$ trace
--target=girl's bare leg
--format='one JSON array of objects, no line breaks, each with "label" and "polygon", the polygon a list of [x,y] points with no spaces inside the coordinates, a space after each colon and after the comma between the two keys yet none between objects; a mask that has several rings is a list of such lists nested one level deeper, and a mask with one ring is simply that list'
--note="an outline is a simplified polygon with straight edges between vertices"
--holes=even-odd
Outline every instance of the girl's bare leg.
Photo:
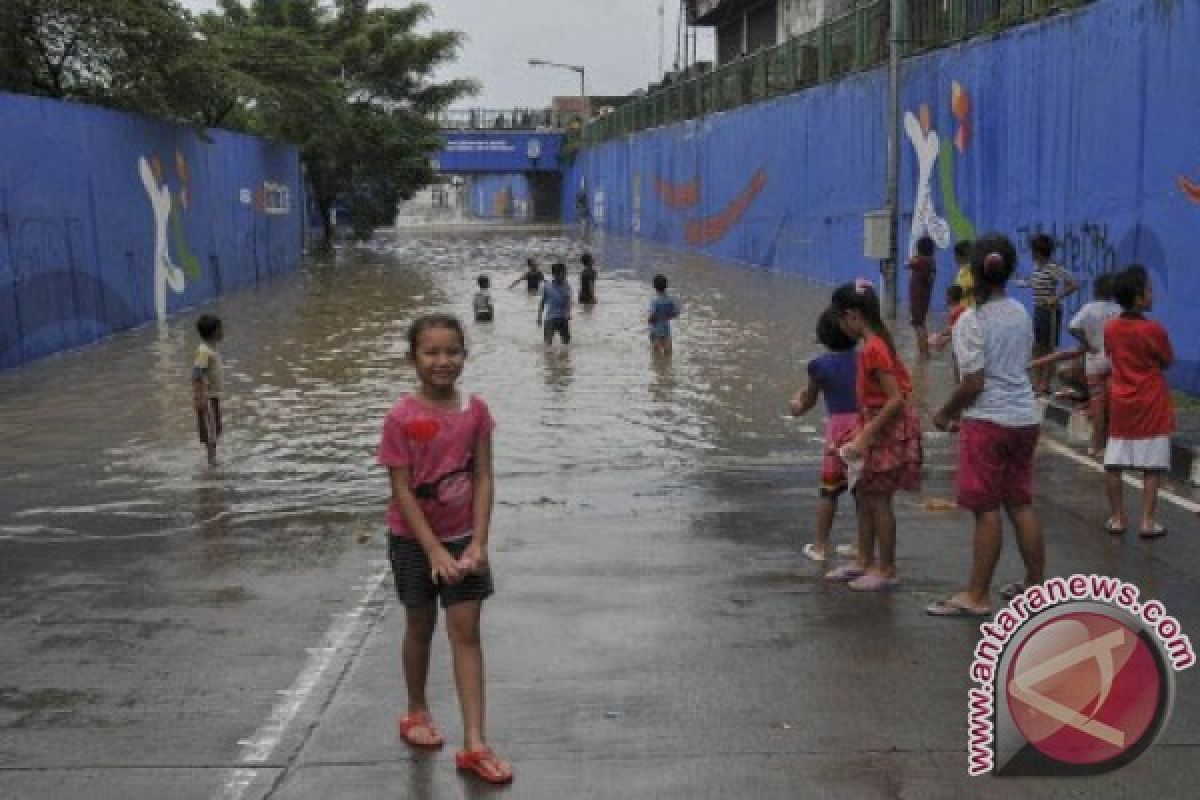
[{"label": "girl's bare leg", "polygon": [[893,497],[891,493],[872,493],[865,496],[873,520],[874,536],[880,552],[876,572],[885,577],[892,578],[896,576],[896,526],[892,503]]},{"label": "girl's bare leg", "polygon": [[869,495],[856,491],[855,496],[857,523],[857,551],[855,563],[858,568],[866,571],[874,569],[875,565],[874,555],[876,538],[874,517],[870,510]]},{"label": "girl's bare leg", "polygon": [[402,660],[408,698],[408,713],[429,711],[426,690],[430,662],[431,642],[437,619],[437,605],[432,603],[428,606],[417,608],[406,608],[406,623],[402,648]]},{"label": "girl's bare leg", "polygon": [[454,674],[462,713],[465,745],[466,750],[476,750],[484,746],[485,702],[484,666],[480,635],[480,622],[482,603],[476,600],[457,603],[446,610],[447,628],[452,650]]},{"label": "girl's bare leg", "polygon": [[1155,524],[1155,514],[1159,490],[1162,479],[1162,473],[1158,471],[1144,471],[1143,476],[1143,489],[1141,523],[1140,530],[1144,532],[1151,531]]},{"label": "girl's bare leg", "polygon": [[814,546],[816,550],[828,557],[829,545],[833,521],[837,511],[837,499],[833,497],[821,497],[819,501]]},{"label": "girl's bare leg", "polygon": [[1106,470],[1106,490],[1110,507],[1110,520],[1123,528],[1126,523],[1122,477],[1122,470],[1110,468]]}]

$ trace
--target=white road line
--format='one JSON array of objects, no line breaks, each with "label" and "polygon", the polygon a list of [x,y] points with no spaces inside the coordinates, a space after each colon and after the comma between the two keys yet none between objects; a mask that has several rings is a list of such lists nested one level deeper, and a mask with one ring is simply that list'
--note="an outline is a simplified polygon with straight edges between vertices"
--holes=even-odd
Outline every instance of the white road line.
[{"label": "white road line", "polygon": [[[1069,447],[1051,439],[1043,438],[1041,444],[1057,453],[1097,472],[1105,472],[1103,465],[1096,461],[1077,452]],[[1159,497],[1193,513],[1200,513],[1200,503],[1185,498],[1168,490],[1159,488]],[[1138,489],[1143,487],[1143,481],[1126,473],[1123,478],[1125,483]]]},{"label": "white road line", "polygon": [[329,669],[345,651],[348,645],[356,641],[370,618],[367,611],[388,572],[388,561],[371,561],[372,572],[357,587],[359,591],[353,610],[334,615],[333,622],[322,638],[320,646],[308,649],[309,658],[290,688],[279,691],[280,699],[271,710],[265,721],[252,736],[237,743],[241,746],[237,767],[231,770],[215,797],[221,800],[240,800],[258,777],[260,770],[255,767],[268,761],[298,714],[312,698],[314,692]]}]

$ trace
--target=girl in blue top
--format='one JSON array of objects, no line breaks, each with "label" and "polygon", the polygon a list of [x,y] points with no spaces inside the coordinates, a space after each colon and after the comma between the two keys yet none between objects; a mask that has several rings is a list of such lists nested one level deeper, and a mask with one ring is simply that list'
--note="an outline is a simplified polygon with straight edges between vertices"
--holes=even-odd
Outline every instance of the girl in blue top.
[{"label": "girl in blue top", "polygon": [[[569,345],[571,338],[569,323],[572,303],[571,289],[566,277],[566,267],[564,263],[553,263],[552,268],[552,281],[544,286],[537,319],[538,324],[543,327],[545,345],[552,345],[555,332],[559,334],[564,345]],[[543,325],[543,314],[546,320]]]},{"label": "girl in blue top", "polygon": [[648,317],[649,333],[652,344],[656,353],[665,356],[671,355],[672,351],[671,331],[670,322],[679,316],[679,303],[667,294],[668,280],[663,274],[657,274],[652,281],[656,294],[650,305]]},{"label": "girl in blue top", "polygon": [[[802,416],[815,406],[819,396],[823,396],[827,413],[815,542],[804,545],[803,552],[809,559],[821,562],[827,561],[830,536],[839,498],[848,486],[846,464],[837,452],[838,442],[855,423],[858,414],[856,384],[858,357],[855,341],[842,330],[838,315],[833,309],[827,309],[818,320],[816,331],[818,340],[829,351],[811,360],[807,367],[810,382],[791,399],[789,406],[792,416]],[[838,547],[839,555],[853,555],[853,546]]]}]

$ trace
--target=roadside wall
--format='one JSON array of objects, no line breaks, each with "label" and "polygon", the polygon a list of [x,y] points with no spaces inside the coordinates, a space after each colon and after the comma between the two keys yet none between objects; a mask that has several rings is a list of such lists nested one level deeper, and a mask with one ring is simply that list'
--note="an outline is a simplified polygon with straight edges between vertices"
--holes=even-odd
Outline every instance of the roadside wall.
[{"label": "roadside wall", "polygon": [[201,135],[195,129],[88,106],[0,93],[0,368],[14,366],[60,350],[78,346],[295,268],[303,257],[304,194],[297,149],[215,129]]},{"label": "roadside wall", "polygon": [[[940,246],[937,303],[953,275],[953,242],[997,229],[1016,239],[1027,271],[1029,237],[1042,230],[1056,236],[1059,260],[1085,283],[1084,292],[1068,304],[1071,312],[1087,299],[1095,276],[1135,261],[1145,264],[1154,276],[1156,299],[1154,315],[1170,329],[1179,360],[1171,375],[1174,385],[1200,394],[1200,317],[1192,310],[1200,285],[1200,152],[1200,47],[1200,3],[1177,0],[1101,0],[1083,9],[907,61],[902,80],[901,250],[927,231]],[[878,275],[878,265],[863,256],[863,214],[884,203],[886,72],[876,70],[780,99],[613,141],[581,153],[564,185],[564,204],[585,184],[593,215],[605,229],[802,275],[825,284]]]}]

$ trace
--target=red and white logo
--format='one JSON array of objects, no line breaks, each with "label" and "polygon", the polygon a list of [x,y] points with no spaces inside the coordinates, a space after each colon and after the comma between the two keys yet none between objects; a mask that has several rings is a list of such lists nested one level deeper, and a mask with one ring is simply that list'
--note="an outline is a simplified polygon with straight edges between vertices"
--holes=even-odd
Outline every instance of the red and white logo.
[{"label": "red and white logo", "polygon": [[1167,696],[1163,663],[1156,646],[1124,620],[1107,611],[1077,611],[1064,609],[1064,613],[1040,624],[1016,647],[1000,689],[1007,694],[1008,713],[1024,741],[1046,758],[1063,765],[1090,766],[1125,763],[1124,755],[1136,756],[1150,742],[1165,714]]}]

